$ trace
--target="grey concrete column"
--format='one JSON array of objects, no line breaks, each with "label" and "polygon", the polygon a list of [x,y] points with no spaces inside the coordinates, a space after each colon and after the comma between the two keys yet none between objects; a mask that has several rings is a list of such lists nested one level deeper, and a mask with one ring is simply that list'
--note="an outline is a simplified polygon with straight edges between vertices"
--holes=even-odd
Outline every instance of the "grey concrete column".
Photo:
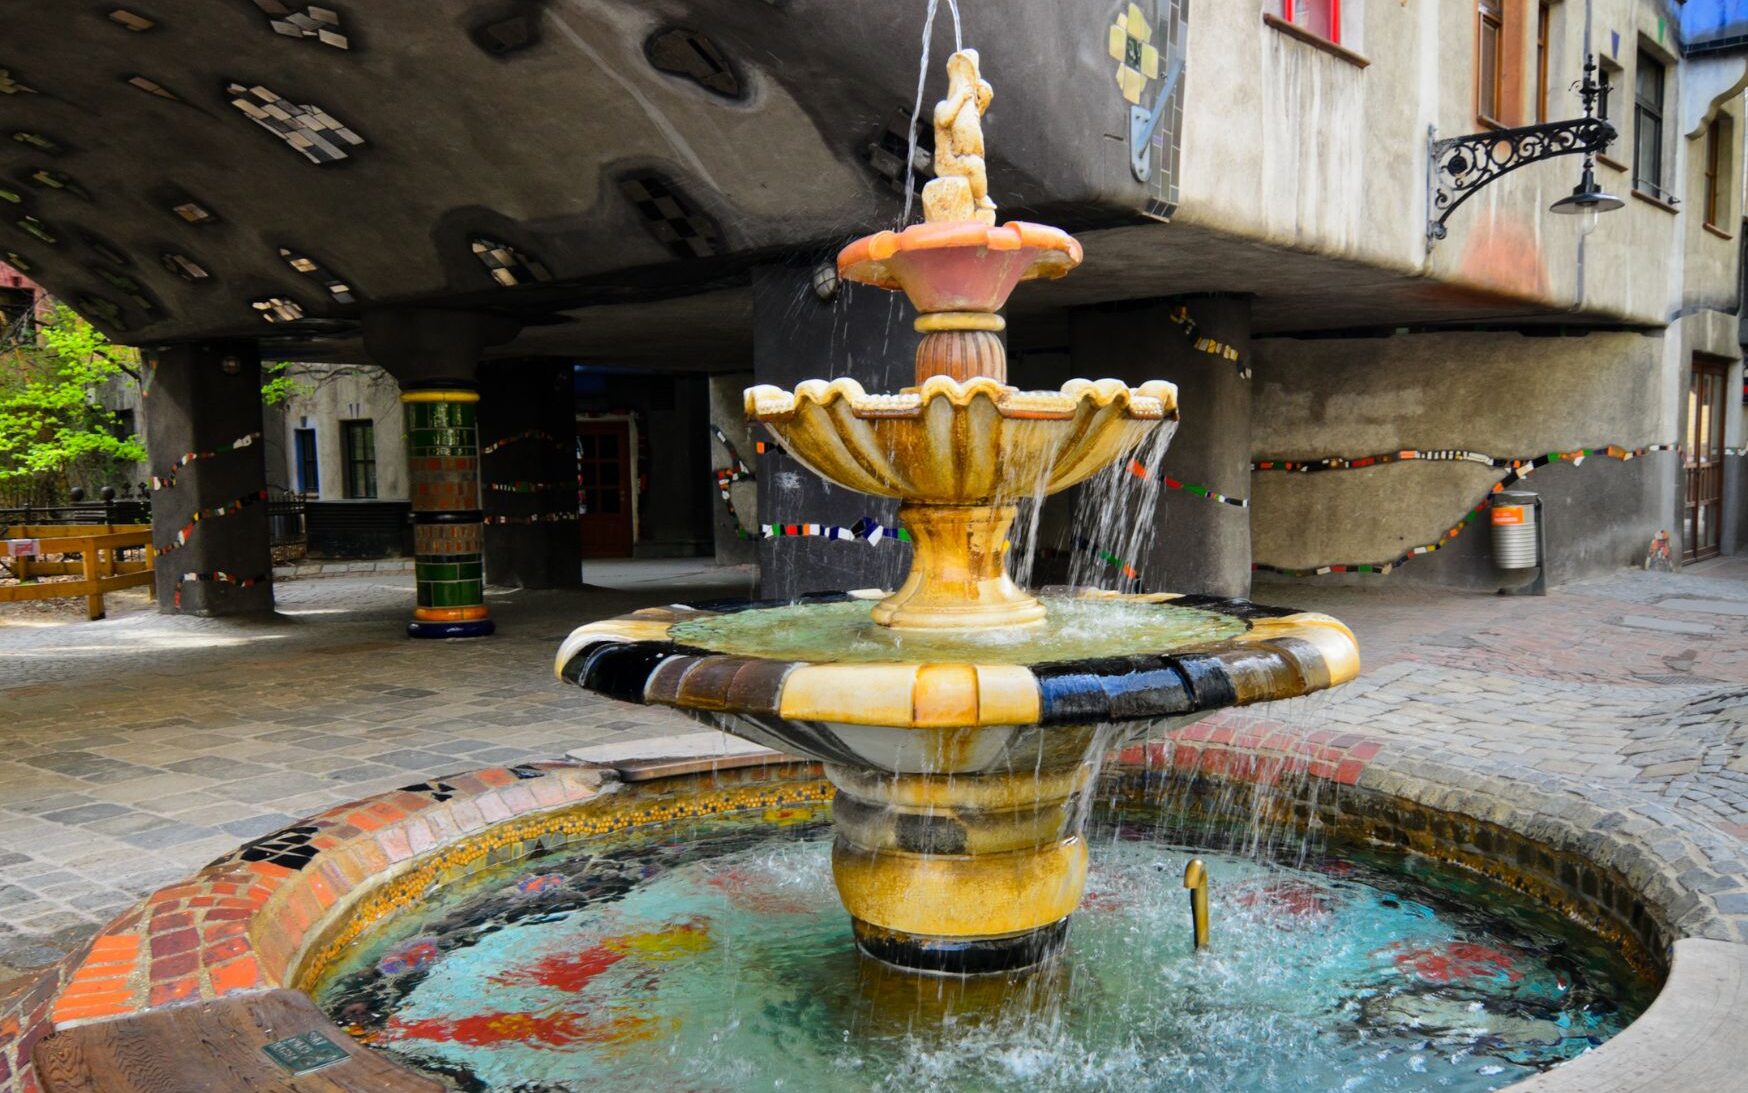
[{"label": "grey concrete column", "polygon": [[[920,336],[913,331],[914,312],[902,296],[865,286],[842,285],[833,301],[821,301],[811,285],[812,267],[771,265],[754,269],[754,382],[791,390],[803,380],[853,377],[869,392],[895,392],[913,383],[915,349]],[[907,544],[833,541],[815,538],[783,538],[760,541],[761,596],[785,599],[806,592],[894,586],[908,568],[910,549]],[[785,454],[768,452],[759,458],[743,451],[743,457],[755,464],[759,483],[757,523],[815,523],[850,526],[866,515],[891,526],[898,502],[859,494],[827,483]]]},{"label": "grey concrete column", "polygon": [[[733,373],[708,377],[710,423],[722,432],[732,449],[726,448],[712,436],[710,447],[712,472],[733,470],[733,457],[737,456],[756,476],[757,444],[765,430],[746,421],[742,393],[753,381],[752,373]],[[744,537],[758,525],[759,481],[755,478],[736,481],[712,481],[713,541],[716,562],[720,565],[737,565],[757,563],[759,555],[758,540]],[[727,488],[733,512],[720,496],[722,486]]]},{"label": "grey concrete column", "polygon": [[[1228,296],[1197,296],[1077,309],[1071,313],[1071,354],[1074,374],[1088,378],[1114,377],[1135,384],[1151,379],[1165,379],[1178,385],[1181,422],[1162,466],[1167,477],[1236,497],[1249,497],[1251,450],[1251,384],[1239,371],[1249,354],[1250,306],[1247,298]],[[1148,586],[1156,590],[1234,596],[1247,596],[1250,586],[1251,546],[1249,510],[1218,503],[1186,491],[1165,490],[1158,509],[1159,526],[1148,558],[1136,560]],[[1238,350],[1239,362],[1196,348],[1196,338],[1209,338]],[[1181,305],[1195,325],[1194,337],[1172,316]]]},{"label": "grey concrete column", "polygon": [[252,341],[235,341],[173,346],[146,352],[146,395],[142,403],[151,474],[159,481],[153,496],[153,537],[160,611],[210,616],[270,613],[273,609],[272,570],[267,509],[259,351]]},{"label": "grey concrete column", "polygon": [[484,569],[487,585],[540,589],[581,586],[581,544],[578,521],[573,366],[569,360],[541,359],[492,361],[479,368],[478,424],[481,448],[482,503],[486,515]]}]

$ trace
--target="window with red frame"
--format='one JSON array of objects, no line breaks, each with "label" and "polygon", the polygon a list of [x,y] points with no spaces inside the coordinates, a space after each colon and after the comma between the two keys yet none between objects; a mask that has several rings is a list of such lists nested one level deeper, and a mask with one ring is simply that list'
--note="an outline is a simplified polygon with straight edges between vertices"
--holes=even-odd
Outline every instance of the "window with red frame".
[{"label": "window with red frame", "polygon": [[1328,41],[1340,44],[1341,38],[1341,0],[1279,0],[1281,18]]}]

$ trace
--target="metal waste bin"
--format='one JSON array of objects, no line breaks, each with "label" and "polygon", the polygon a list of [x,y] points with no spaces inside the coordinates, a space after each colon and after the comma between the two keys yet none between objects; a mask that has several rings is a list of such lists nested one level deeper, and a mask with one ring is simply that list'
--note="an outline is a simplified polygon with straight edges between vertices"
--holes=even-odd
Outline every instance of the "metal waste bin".
[{"label": "metal waste bin", "polygon": [[1536,568],[1541,564],[1538,533],[1539,499],[1536,493],[1525,491],[1501,491],[1493,495],[1490,515],[1493,560],[1496,567],[1509,570]]}]

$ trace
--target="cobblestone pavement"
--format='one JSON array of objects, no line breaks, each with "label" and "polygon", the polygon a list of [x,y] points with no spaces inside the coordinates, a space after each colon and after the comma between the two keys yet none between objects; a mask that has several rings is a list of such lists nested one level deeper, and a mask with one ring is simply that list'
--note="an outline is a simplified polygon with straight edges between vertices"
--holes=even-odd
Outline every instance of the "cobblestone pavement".
[{"label": "cobblestone pavement", "polygon": [[560,641],[575,625],[656,603],[750,594],[752,570],[703,568],[690,561],[591,565],[589,581],[615,584],[612,590],[488,593],[499,636],[476,642],[414,642],[402,636],[414,595],[410,576],[334,577],[288,582],[276,587],[279,617],[255,622],[160,616],[140,592],[108,596],[109,619],[85,623],[82,601],[0,609],[0,978],[56,958],[138,897],[201,866],[243,841],[326,807],[456,770],[562,755],[568,748],[694,730],[696,725],[668,711],[616,704],[558,684],[551,663]]},{"label": "cobblestone pavement", "polygon": [[[381,574],[310,579],[279,586],[280,617],[252,623],[157,616],[140,595],[112,597],[111,619],[86,624],[75,606],[0,613],[0,976],[54,959],[139,895],[193,870],[244,840],[324,807],[447,772],[696,729],[675,713],[600,701],[552,680],[550,658],[571,626],[648,604],[746,593],[751,573],[679,563],[593,566],[590,579],[613,588],[561,593],[491,592],[499,637],[468,643],[419,643],[399,637],[411,599],[411,579]],[[1748,826],[1748,562],[1722,561],[1672,575],[1628,572],[1563,588],[1542,599],[1372,586],[1259,585],[1255,599],[1329,611],[1359,634],[1367,670],[1341,691],[1255,711],[1298,728],[1360,726],[1404,753],[1472,773],[1509,797],[1505,780],[1551,785],[1639,817],[1674,816],[1721,833],[1728,874],[1743,873]],[[1748,913],[1748,892],[1719,894],[1719,911]]]}]

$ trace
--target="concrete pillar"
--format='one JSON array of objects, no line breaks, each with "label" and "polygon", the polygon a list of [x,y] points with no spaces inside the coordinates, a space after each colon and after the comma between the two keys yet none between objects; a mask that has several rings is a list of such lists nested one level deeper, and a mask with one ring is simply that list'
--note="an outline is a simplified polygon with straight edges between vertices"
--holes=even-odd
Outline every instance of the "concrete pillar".
[{"label": "concrete pillar", "polygon": [[159,605],[161,612],[216,616],[269,613],[273,610],[272,573],[266,493],[259,353],[253,341],[233,341],[167,347],[146,353],[145,435],[154,482],[153,523]]},{"label": "concrete pillar", "polygon": [[581,547],[578,522],[573,366],[569,360],[541,359],[493,361],[480,367],[481,400],[478,407],[483,487],[485,580],[495,586],[543,589],[581,586]]},{"label": "concrete pillar", "polygon": [[[709,376],[709,407],[711,424],[730,447],[725,447],[713,431],[710,448],[713,480],[713,543],[717,565],[739,565],[757,563],[759,556],[758,539],[746,537],[757,532],[759,485],[757,478],[736,477],[735,457],[750,471],[758,464],[756,444],[765,431],[746,421],[742,394],[754,382],[751,372]],[[726,489],[728,497],[726,503],[720,494]]]},{"label": "concrete pillar", "polygon": [[417,600],[407,634],[419,638],[488,637],[495,627],[484,601],[484,514],[481,501],[477,371],[482,349],[514,337],[516,325],[492,316],[430,309],[367,312],[364,322],[365,345],[372,358],[397,378],[406,415],[409,490],[413,520]]},{"label": "concrete pillar", "polygon": [[[1251,452],[1251,383],[1241,372],[1249,356],[1250,304],[1244,297],[1210,295],[1074,309],[1070,317],[1070,348],[1074,375],[1090,378],[1113,377],[1135,384],[1151,379],[1168,380],[1178,385],[1181,422],[1162,466],[1167,477],[1243,499],[1249,496]],[[1250,585],[1251,548],[1249,510],[1219,503],[1191,492],[1169,489],[1163,492],[1158,511],[1158,530],[1146,559],[1134,559],[1150,589],[1227,596],[1247,596]],[[1236,349],[1238,362],[1196,345],[1203,338]],[[1194,322],[1193,335],[1181,318]]]},{"label": "concrete pillar", "polygon": [[[920,336],[912,328],[914,313],[902,296],[870,287],[843,284],[832,301],[821,301],[812,285],[812,266],[770,266],[754,269],[754,382],[791,390],[803,380],[852,377],[870,392],[895,392],[914,383],[914,356]],[[805,537],[784,537],[760,541],[761,597],[787,599],[806,592],[894,586],[908,569],[910,546],[889,540],[873,545]],[[769,451],[755,460],[758,479],[758,524],[853,525],[865,515],[890,526],[894,523],[897,501],[863,495],[827,483],[784,453]]]}]

